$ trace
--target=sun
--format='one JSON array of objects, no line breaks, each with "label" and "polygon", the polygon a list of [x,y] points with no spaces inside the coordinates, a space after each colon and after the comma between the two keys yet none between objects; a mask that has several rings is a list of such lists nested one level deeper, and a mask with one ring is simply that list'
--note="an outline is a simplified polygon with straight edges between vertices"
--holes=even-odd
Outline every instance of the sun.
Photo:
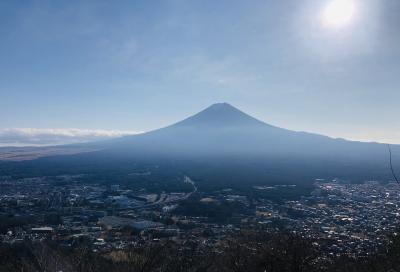
[{"label": "sun", "polygon": [[330,0],[324,10],[323,9],[322,19],[324,26],[331,27],[342,27],[348,25],[352,20],[354,16],[355,10],[355,4],[353,0]]}]

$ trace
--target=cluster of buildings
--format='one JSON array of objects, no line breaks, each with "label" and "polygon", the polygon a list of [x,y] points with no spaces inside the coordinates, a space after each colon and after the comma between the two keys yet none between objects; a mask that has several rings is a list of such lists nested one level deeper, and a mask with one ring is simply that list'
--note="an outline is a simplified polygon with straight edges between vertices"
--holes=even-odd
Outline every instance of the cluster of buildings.
[{"label": "cluster of buildings", "polygon": [[315,182],[315,189],[310,196],[303,196],[300,200],[288,201],[279,205],[272,203],[268,205],[257,207],[257,213],[260,217],[268,219],[270,223],[278,221],[288,229],[305,237],[313,239],[322,250],[332,255],[362,256],[374,252],[384,246],[391,235],[397,235],[400,221],[400,187],[397,183],[393,182],[383,184],[378,182],[372,181],[356,184],[337,182],[320,182]]},{"label": "cluster of buildings", "polygon": [[373,252],[386,243],[388,235],[395,234],[400,222],[400,203],[399,186],[395,183],[366,182],[362,184],[352,184],[335,181],[327,182],[320,180],[315,182],[315,188],[311,194],[297,199],[277,202],[262,196],[264,192],[269,193],[282,190],[296,190],[294,185],[254,186],[250,194],[228,188],[211,192],[198,191],[195,182],[188,177],[183,177],[182,182],[191,184],[194,189],[190,192],[148,192],[145,188],[135,191],[120,185],[95,184],[81,182],[79,176],[60,176],[26,179],[14,179],[10,177],[0,177],[0,242],[16,243],[28,240],[34,241],[46,239],[57,240],[62,246],[71,247],[77,241],[85,239],[98,251],[109,251],[147,243],[155,243],[164,239],[170,239],[183,244],[194,241],[211,247],[226,237],[245,228],[261,227],[266,228],[281,228],[313,240],[315,246],[330,255],[362,256]]}]

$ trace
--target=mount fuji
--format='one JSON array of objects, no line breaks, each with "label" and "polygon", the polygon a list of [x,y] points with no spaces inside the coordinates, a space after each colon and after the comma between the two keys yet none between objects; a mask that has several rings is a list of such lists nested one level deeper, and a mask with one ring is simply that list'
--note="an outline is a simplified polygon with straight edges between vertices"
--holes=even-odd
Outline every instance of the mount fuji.
[{"label": "mount fuji", "polygon": [[133,155],[138,154],[150,154],[174,157],[178,156],[195,157],[203,156],[210,157],[243,156],[251,156],[275,158],[292,158],[296,157],[303,158],[311,157],[315,158],[349,160],[349,159],[360,160],[380,159],[386,162],[387,158],[387,148],[385,144],[349,141],[342,139],[336,139],[316,134],[292,131],[267,124],[253,117],[226,103],[217,103],[194,115],[170,126],[138,135],[128,136],[102,143],[98,147],[114,152],[122,152]]},{"label": "mount fuji", "polygon": [[[32,156],[35,160],[11,164],[0,163],[0,173],[8,174],[12,168],[17,173],[21,168],[32,169],[41,174],[49,172],[54,173],[56,168],[59,173],[72,172],[77,173],[99,171],[103,173],[117,173],[120,177],[134,165],[162,164],[167,166],[165,171],[174,168],[183,173],[190,173],[206,180],[225,180],[241,182],[286,182],[297,183],[305,181],[310,182],[317,178],[339,178],[347,180],[390,180],[392,177],[390,172],[388,150],[386,144],[350,141],[304,132],[293,131],[268,124],[253,117],[226,103],[217,103],[190,117],[169,126],[141,134],[104,141],[57,147],[61,155],[57,156],[57,152],[44,152],[45,156]],[[399,145],[392,145],[394,168],[400,168],[399,160],[400,150]],[[65,152],[69,150],[76,150],[73,152]],[[79,150],[85,151],[79,154]]]}]

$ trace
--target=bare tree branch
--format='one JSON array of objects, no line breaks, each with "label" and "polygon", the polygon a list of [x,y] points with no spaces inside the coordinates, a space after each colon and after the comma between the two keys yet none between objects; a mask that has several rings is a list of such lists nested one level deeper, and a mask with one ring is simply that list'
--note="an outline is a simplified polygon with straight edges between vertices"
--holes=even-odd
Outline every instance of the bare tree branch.
[{"label": "bare tree branch", "polygon": [[393,168],[392,161],[392,153],[391,149],[390,144],[387,145],[388,147],[390,159],[390,168],[393,176],[397,183],[400,184],[400,183],[397,177]]}]

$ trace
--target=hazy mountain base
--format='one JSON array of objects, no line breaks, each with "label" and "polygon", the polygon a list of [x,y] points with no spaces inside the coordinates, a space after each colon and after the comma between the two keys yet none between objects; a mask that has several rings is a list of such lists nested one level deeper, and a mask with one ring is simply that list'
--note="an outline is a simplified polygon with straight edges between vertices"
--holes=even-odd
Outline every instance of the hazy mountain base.
[{"label": "hazy mountain base", "polygon": [[144,245],[133,246],[126,250],[113,251],[106,253],[95,252],[84,238],[73,241],[70,248],[63,247],[51,241],[45,241],[33,243],[27,242],[0,245],[0,272],[33,271],[94,272],[109,271],[134,272],[139,271],[143,272],[162,271],[168,272],[191,271],[227,271],[297,272],[330,271],[355,272],[369,272],[400,271],[400,237],[392,237],[389,243],[375,254],[365,257],[329,257],[317,247],[312,240],[308,240],[296,235],[277,232],[268,232],[257,230],[243,230],[240,235],[224,239],[215,247],[208,247],[197,241],[188,241],[181,246],[171,241],[165,242],[148,242]]},{"label": "hazy mountain base", "polygon": [[[295,184],[299,187],[310,188],[316,179],[323,178],[327,180],[338,178],[342,180],[353,182],[362,182],[368,180],[377,180],[386,181],[392,179],[387,158],[380,161],[370,160],[359,160],[346,159],[340,160],[315,157],[302,157],[298,156],[288,157],[251,156],[187,157],[176,158],[165,156],[146,155],[140,156],[122,156],[103,151],[77,155],[43,158],[31,161],[17,162],[0,162],[0,176],[11,176],[15,178],[22,178],[65,175],[76,175],[83,174],[86,182],[122,183],[142,187],[157,189],[155,185],[159,186],[159,190],[167,190],[176,189],[176,180],[183,175],[187,175],[191,177],[202,191],[216,190],[229,187],[245,190],[255,185],[288,184]],[[148,172],[151,174],[144,176],[131,174],[139,172]]]}]

